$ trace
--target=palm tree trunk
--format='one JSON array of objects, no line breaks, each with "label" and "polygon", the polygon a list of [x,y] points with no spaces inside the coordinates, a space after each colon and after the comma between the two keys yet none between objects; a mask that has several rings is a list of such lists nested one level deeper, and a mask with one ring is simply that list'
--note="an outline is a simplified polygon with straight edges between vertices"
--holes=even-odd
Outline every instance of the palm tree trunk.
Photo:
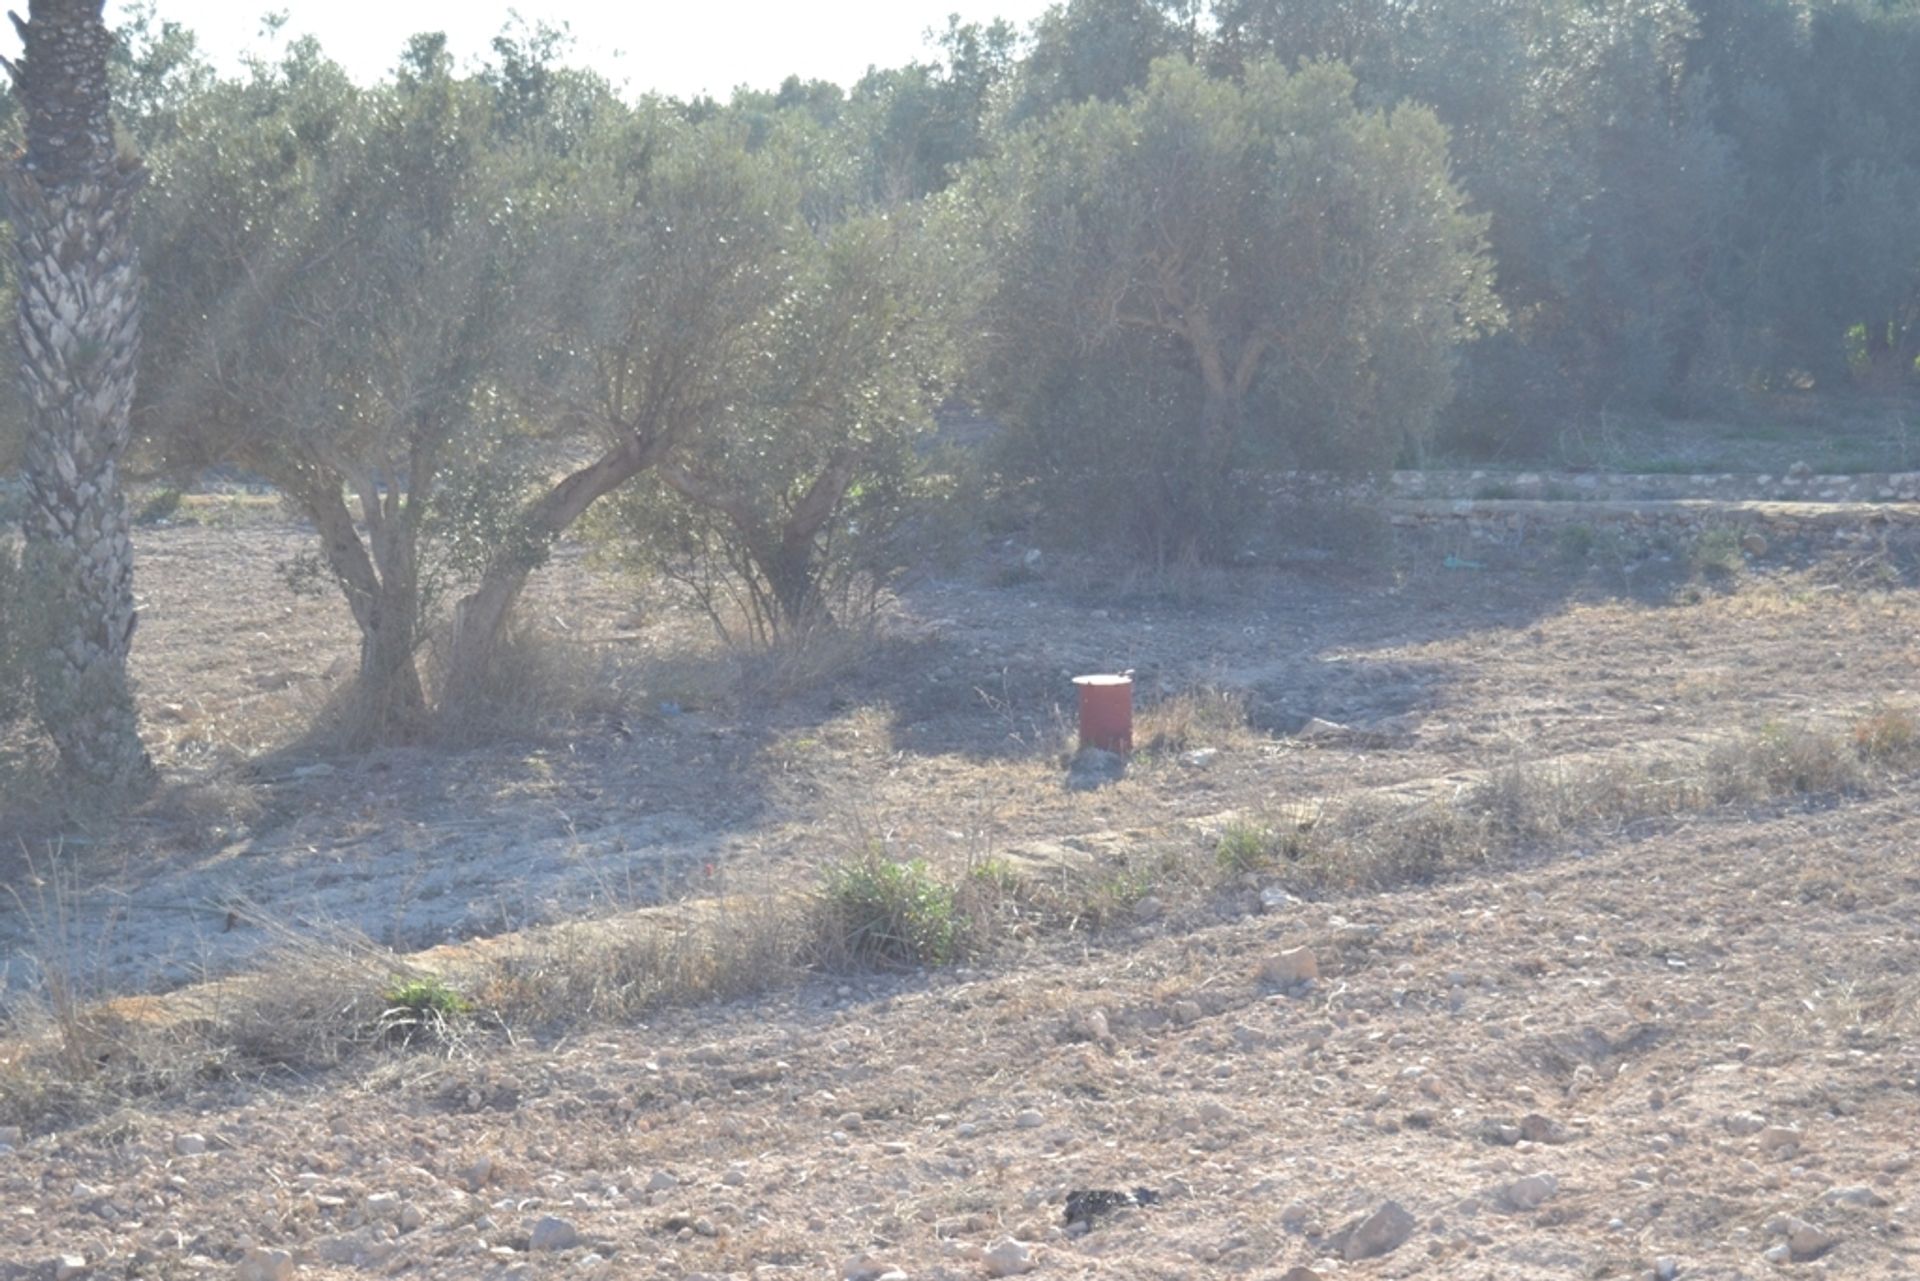
[{"label": "palm tree trunk", "polygon": [[135,623],[129,514],[117,470],[127,442],[139,347],[140,283],[132,226],[133,194],[143,175],[138,162],[117,152],[110,125],[107,62],[112,42],[102,17],[103,0],[32,0],[28,22],[14,18],[25,51],[19,64],[6,64],[25,114],[25,150],[4,169],[6,207],[15,229],[19,293],[16,330],[30,415],[27,455],[26,557],[48,612],[48,642],[35,670],[36,708],[68,771],[94,784],[136,788],[151,779],[151,765],[139,739],[126,662]]}]

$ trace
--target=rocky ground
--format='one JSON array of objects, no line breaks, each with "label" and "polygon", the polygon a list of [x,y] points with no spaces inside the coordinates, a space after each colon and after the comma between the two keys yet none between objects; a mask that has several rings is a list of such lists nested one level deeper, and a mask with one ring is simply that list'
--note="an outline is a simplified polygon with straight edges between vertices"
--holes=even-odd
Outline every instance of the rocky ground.
[{"label": "rocky ground", "polygon": [[[22,1124],[0,1131],[0,1278],[482,1276],[970,1278],[983,1276],[1585,1278],[1919,1277],[1920,827],[1906,778],[1890,777],[1861,792],[1594,825],[1526,847],[1517,866],[1363,896],[1241,892],[1182,899],[1115,924],[1030,930],[972,967],[885,975],[768,975],[764,995],[610,1026],[538,1019],[425,1047],[367,1051],[334,1070],[252,1074],[146,1096],[78,1122],[7,1097],[10,1047],[0,1046],[0,1099]],[[949,864],[1033,846],[1105,853],[1330,796],[1455,787],[1489,767],[1617,761],[1911,705],[1919,605],[1897,547],[1812,558],[1751,547],[1708,574],[1670,543],[1577,563],[1550,536],[1483,565],[1422,542],[1386,547],[1364,572],[1297,564],[1168,583],[1004,546],[907,584],[878,645],[850,667],[743,671],[673,611],[567,552],[532,600],[549,663],[576,692],[558,704],[530,700],[523,732],[462,743],[352,754],[305,732],[351,665],[351,633],[335,601],[288,595],[274,572],[307,536],[273,520],[143,530],[142,706],[168,788],[129,824],[62,831],[30,804],[10,809],[0,1004],[39,1010],[52,975],[103,998],[246,972],[292,938],[344,930],[397,952],[741,889],[771,894],[872,843]],[[1121,780],[1086,792],[1064,786],[1067,675],[1137,668],[1145,734],[1187,726],[1179,750],[1145,752]],[[1192,709],[1245,709],[1233,728]]]},{"label": "rocky ground", "polygon": [[[1909,797],[1848,805],[1729,815],[1610,834],[1504,874],[1237,919],[1167,921],[1041,950],[1020,966],[898,978],[810,979],[776,996],[547,1043],[396,1054],[352,1075],[226,1088],[194,1102],[130,1112],[83,1131],[21,1139],[0,1160],[9,1277],[707,1276],[976,1278],[981,1276],[1586,1278],[1899,1278],[1920,1275],[1920,874],[1912,858],[1920,828]],[[1156,1197],[1068,1225],[1070,1193],[1139,1188]]]}]

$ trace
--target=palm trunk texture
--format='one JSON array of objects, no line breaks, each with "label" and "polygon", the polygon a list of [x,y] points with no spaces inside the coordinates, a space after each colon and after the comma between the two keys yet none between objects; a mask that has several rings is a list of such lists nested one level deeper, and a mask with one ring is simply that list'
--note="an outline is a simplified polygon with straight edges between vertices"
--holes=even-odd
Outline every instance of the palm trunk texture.
[{"label": "palm trunk texture", "polygon": [[143,175],[137,161],[118,155],[110,122],[107,65],[111,44],[99,0],[33,0],[27,22],[13,16],[25,49],[19,65],[8,65],[25,115],[25,150],[4,168],[5,199],[16,237],[19,302],[16,329],[28,408],[26,554],[48,624],[44,654],[35,663],[36,706],[66,770],[92,784],[137,787],[151,776],[126,672],[135,620],[129,512],[117,471],[127,445],[138,355],[141,290],[132,226],[133,195]]}]

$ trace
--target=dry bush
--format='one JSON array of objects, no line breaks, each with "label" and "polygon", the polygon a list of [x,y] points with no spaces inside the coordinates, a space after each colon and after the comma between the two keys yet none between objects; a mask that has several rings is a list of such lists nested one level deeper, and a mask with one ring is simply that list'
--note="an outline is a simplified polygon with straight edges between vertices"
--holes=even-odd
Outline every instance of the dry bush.
[{"label": "dry bush", "polygon": [[1208,686],[1184,691],[1158,699],[1142,708],[1135,721],[1134,738],[1137,750],[1148,753],[1176,753],[1207,746],[1226,748],[1243,746],[1254,740],[1245,693]]}]

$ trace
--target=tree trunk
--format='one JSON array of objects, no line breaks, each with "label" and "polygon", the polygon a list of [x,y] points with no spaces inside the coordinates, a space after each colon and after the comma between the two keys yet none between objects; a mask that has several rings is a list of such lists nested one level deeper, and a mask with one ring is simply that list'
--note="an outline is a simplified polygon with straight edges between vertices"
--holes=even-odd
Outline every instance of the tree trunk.
[{"label": "tree trunk", "polygon": [[416,661],[420,614],[417,531],[405,512],[377,514],[370,535],[373,551],[363,544],[341,491],[323,483],[310,489],[290,491],[317,526],[328,567],[341,585],[361,635],[361,652],[356,691],[355,735],[371,742],[405,739],[419,730],[428,708]]},{"label": "tree trunk", "polygon": [[567,476],[531,507],[521,522],[519,545],[495,557],[487,566],[475,591],[461,600],[456,607],[453,644],[441,700],[443,709],[471,707],[481,698],[505,625],[541,554],[596,501],[657,463],[666,451],[667,439],[646,437],[630,435],[587,466]]},{"label": "tree trunk", "polygon": [[102,0],[32,0],[28,22],[14,18],[25,51],[19,65],[6,64],[25,114],[26,149],[5,168],[6,206],[15,229],[19,296],[16,331],[28,404],[26,551],[52,628],[35,676],[37,710],[68,772],[111,789],[137,789],[151,782],[152,767],[140,741],[126,663],[135,623],[129,514],[117,471],[126,447],[139,350],[140,284],[132,226],[133,194],[143,175],[137,162],[116,152],[109,116],[107,65],[112,40],[102,20]]}]

